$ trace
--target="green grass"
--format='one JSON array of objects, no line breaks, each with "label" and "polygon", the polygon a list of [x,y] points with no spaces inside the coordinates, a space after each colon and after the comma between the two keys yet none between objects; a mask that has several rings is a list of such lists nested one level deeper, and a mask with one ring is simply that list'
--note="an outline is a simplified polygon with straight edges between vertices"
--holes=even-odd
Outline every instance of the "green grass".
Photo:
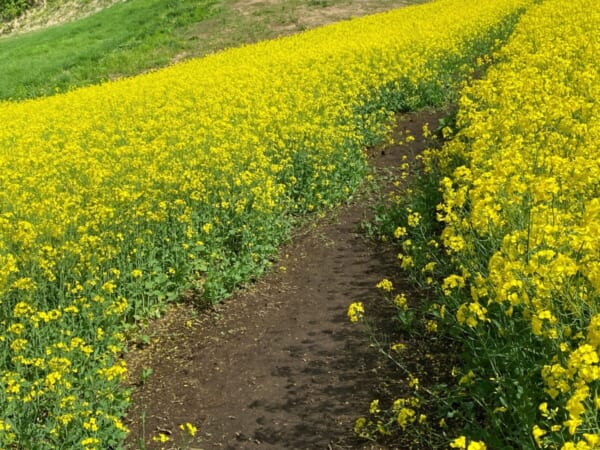
[{"label": "green grass", "polygon": [[7,37],[0,40],[0,99],[19,99],[35,97],[65,90],[71,87],[100,82],[116,76],[130,75],[167,64],[177,53],[185,50],[185,39],[183,35],[189,26],[200,22],[218,13],[217,0],[136,0],[116,4],[96,14],[77,21],[32,32]]},{"label": "green grass", "polygon": [[[248,3],[242,0],[129,0],[113,5],[95,14],[82,19],[33,31],[0,37],[0,100],[18,100],[48,95],[77,87],[135,74],[167,65],[177,60],[200,56],[227,48],[251,43],[305,30],[328,22],[411,4],[423,3],[430,0],[379,0],[375,2],[355,0],[285,0]],[[58,1],[51,9],[36,11],[35,18],[51,16],[61,5]],[[65,4],[63,8],[78,8],[77,3]]]}]

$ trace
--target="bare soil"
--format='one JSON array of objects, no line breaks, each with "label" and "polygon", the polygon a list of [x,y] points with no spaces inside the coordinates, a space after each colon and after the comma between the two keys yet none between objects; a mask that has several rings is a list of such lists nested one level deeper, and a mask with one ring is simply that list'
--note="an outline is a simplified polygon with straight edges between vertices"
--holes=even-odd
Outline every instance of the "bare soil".
[{"label": "bare soil", "polygon": [[282,34],[287,34],[313,28],[334,22],[390,10],[396,8],[404,7],[413,4],[423,2],[428,0],[388,0],[368,1],[346,0],[314,0],[307,2],[296,2],[288,0],[237,0],[232,7],[243,16],[259,15],[266,7],[276,11],[286,11],[288,20],[283,20],[276,29]]},{"label": "bare soil", "polygon": [[[185,304],[175,307],[148,328],[148,343],[128,353],[133,401],[128,418],[130,448],[184,448],[179,425],[188,422],[198,427],[198,433],[188,449],[360,449],[383,448],[357,439],[352,431],[354,420],[368,412],[369,402],[386,390],[401,389],[402,380],[387,360],[373,349],[364,325],[350,323],[347,316],[348,304],[362,300],[369,314],[383,311],[381,294],[374,285],[386,276],[398,286],[403,284],[395,253],[366,239],[360,229],[360,223],[370,212],[366,195],[333,213],[304,227],[281,252],[279,259],[269,274],[214,308],[199,312]],[[399,167],[404,154],[411,159],[426,145],[421,136],[422,125],[427,122],[434,128],[444,112],[423,112],[399,116],[396,134],[411,132],[416,141],[371,150],[368,157],[376,169]],[[172,439],[166,444],[152,442],[151,437],[163,433]]]}]

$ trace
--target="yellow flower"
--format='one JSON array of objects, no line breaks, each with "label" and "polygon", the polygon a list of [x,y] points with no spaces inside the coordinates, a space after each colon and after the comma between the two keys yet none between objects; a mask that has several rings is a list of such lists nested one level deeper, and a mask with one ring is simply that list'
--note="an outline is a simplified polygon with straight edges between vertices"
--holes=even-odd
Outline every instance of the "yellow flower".
[{"label": "yellow flower", "polygon": [[15,306],[13,310],[13,316],[16,318],[29,316],[33,314],[35,310],[32,306],[25,302],[18,302]]},{"label": "yellow flower", "polygon": [[93,418],[88,419],[88,421],[84,422],[83,426],[86,430],[94,432],[98,431],[98,426],[95,418],[91,417]]},{"label": "yellow flower", "polygon": [[403,343],[398,343],[391,345],[390,349],[396,352],[400,352],[406,349],[406,345]]},{"label": "yellow flower", "polygon": [[152,439],[152,441],[156,442],[165,443],[169,441],[170,441],[170,437],[166,434],[161,432],[157,436],[153,436]]},{"label": "yellow flower", "polygon": [[197,432],[197,428],[195,426],[188,422],[184,423],[186,424],[181,424],[179,427],[181,430],[186,432],[190,437],[194,437],[195,436]]},{"label": "yellow flower", "polygon": [[135,269],[131,271],[131,274],[133,278],[138,278],[142,277],[143,273],[142,271],[138,269]]},{"label": "yellow flower", "polygon": [[458,323],[462,325],[465,324],[472,328],[476,327],[480,321],[489,321],[486,316],[487,309],[476,302],[472,302],[468,304],[462,304],[459,308],[456,314],[457,319]]},{"label": "yellow flower", "polygon": [[406,310],[408,307],[406,295],[404,293],[400,293],[395,296],[393,301],[396,306],[401,309]]},{"label": "yellow flower", "polygon": [[425,327],[427,332],[434,333],[437,331],[438,327],[438,325],[436,321],[434,320],[427,320]]},{"label": "yellow flower", "polygon": [[415,421],[415,417],[416,413],[412,408],[402,407],[398,412],[396,419],[399,426],[404,430],[405,430],[407,426]]},{"label": "yellow flower", "polygon": [[11,350],[15,353],[17,353],[23,350],[26,346],[28,342],[28,340],[20,338],[18,338],[13,341],[10,346]]},{"label": "yellow flower", "polygon": [[394,232],[394,236],[396,239],[400,239],[402,237],[406,234],[406,228],[404,227],[397,227]]},{"label": "yellow flower", "polygon": [[467,438],[464,436],[460,436],[452,441],[450,444],[450,447],[453,448],[465,450],[486,450],[486,446],[484,442],[480,441],[473,441],[469,440],[467,445]]},{"label": "yellow flower", "polygon": [[443,290],[445,295],[450,295],[451,291],[455,289],[465,287],[465,281],[463,277],[458,275],[450,275],[443,280],[442,285]]},{"label": "yellow flower", "polygon": [[355,422],[353,429],[355,433],[359,436],[364,438],[368,438],[369,434],[367,428],[368,420],[364,417],[359,417]]},{"label": "yellow flower", "polygon": [[430,262],[426,264],[421,270],[423,273],[428,272],[433,272],[433,271],[436,266],[436,262]]},{"label": "yellow flower", "polygon": [[386,292],[391,292],[393,289],[393,285],[391,281],[387,279],[383,279],[383,280],[376,284],[376,287]]},{"label": "yellow flower", "polygon": [[408,215],[408,225],[413,228],[419,225],[421,219],[421,215],[417,212],[413,212]]},{"label": "yellow flower", "polygon": [[355,323],[359,321],[363,316],[364,312],[364,308],[362,302],[355,302],[351,304],[350,304],[348,309],[348,313],[347,314],[351,322]]},{"label": "yellow flower", "polygon": [[583,436],[587,443],[592,449],[599,448],[600,446],[600,433],[590,434],[592,433],[583,433]]},{"label": "yellow flower", "polygon": [[459,381],[459,385],[463,385],[465,386],[472,385],[474,381],[475,377],[474,371],[470,370],[469,371],[469,372],[461,377]]},{"label": "yellow flower", "polygon": [[534,425],[533,429],[532,430],[532,434],[536,443],[538,447],[542,448],[542,443],[541,438],[548,433],[546,432],[548,431],[541,429],[538,425]]},{"label": "yellow flower", "polygon": [[9,326],[6,331],[12,333],[16,335],[20,335],[23,331],[24,327],[22,323],[16,323]]},{"label": "yellow flower", "polygon": [[381,411],[379,407],[379,401],[380,400],[376,399],[372,401],[369,408],[369,413],[371,414],[375,414],[380,412]]},{"label": "yellow flower", "polygon": [[412,257],[408,255],[404,255],[402,259],[401,265],[400,265],[402,269],[406,270],[412,267],[414,267],[414,261]]},{"label": "yellow flower", "polygon": [[412,389],[418,390],[419,386],[419,381],[418,377],[412,376],[414,375],[409,375],[408,382],[409,387],[414,388]]}]

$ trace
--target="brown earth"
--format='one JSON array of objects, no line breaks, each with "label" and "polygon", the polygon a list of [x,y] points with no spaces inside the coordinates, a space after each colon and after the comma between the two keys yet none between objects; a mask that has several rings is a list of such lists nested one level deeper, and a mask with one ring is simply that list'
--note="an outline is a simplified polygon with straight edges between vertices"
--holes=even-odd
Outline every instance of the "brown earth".
[{"label": "brown earth", "polygon": [[[128,441],[130,448],[253,449],[359,449],[382,448],[357,439],[352,432],[354,421],[368,412],[369,402],[385,390],[402,388],[402,375],[391,372],[390,362],[373,349],[364,325],[350,323],[346,314],[349,303],[363,301],[368,314],[382,310],[381,294],[374,285],[386,276],[399,286],[403,284],[394,252],[367,240],[358,227],[369,211],[364,195],[336,212],[303,228],[282,251],[271,272],[254,285],[239,292],[222,304],[203,312],[195,312],[191,306],[179,305],[147,329],[148,343],[128,354],[133,392],[133,402],[128,419],[131,432]],[[414,142],[398,144],[370,151],[371,164],[378,169],[398,167],[404,154],[412,159],[425,145],[420,133],[424,122],[436,126],[443,112],[420,112],[399,117],[396,135],[410,133],[416,138]],[[198,427],[196,438],[184,447],[179,426],[187,421]],[[152,441],[160,432],[172,439],[163,445]]]},{"label": "brown earth", "polygon": [[373,14],[424,2],[430,0],[388,0],[368,1],[346,0],[314,0],[307,2],[299,2],[287,0],[236,0],[233,4],[233,9],[244,17],[260,15],[266,8],[279,13],[279,24],[271,24],[272,28],[280,34],[289,34],[339,21],[363,16],[369,14]]}]

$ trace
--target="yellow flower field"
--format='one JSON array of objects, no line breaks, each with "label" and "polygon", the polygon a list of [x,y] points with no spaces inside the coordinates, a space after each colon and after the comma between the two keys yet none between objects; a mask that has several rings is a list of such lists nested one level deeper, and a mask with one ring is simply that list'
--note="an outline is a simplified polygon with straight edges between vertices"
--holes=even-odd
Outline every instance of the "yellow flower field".
[{"label": "yellow flower field", "polygon": [[440,280],[439,291],[453,315],[451,334],[464,345],[465,365],[457,376],[472,411],[480,416],[470,431],[471,445],[460,435],[453,443],[452,448],[471,448],[477,443],[495,449],[534,448],[590,450],[600,448],[600,360],[600,153],[600,65],[600,10],[595,0],[558,1],[546,0],[530,8],[521,18],[506,46],[493,56],[495,62],[484,77],[462,91],[456,123],[458,132],[445,146],[441,155],[432,152],[427,155],[430,174],[439,169],[447,174],[438,183],[444,200],[437,206],[437,219],[445,225],[440,239],[455,271]]},{"label": "yellow flower field", "polygon": [[117,388],[127,369],[121,358],[125,345],[125,323],[159,314],[165,302],[192,286],[207,300],[220,299],[241,282],[262,269],[285,236],[295,214],[325,208],[346,198],[358,185],[366,167],[362,147],[384,138],[393,111],[441,102],[478,54],[488,51],[509,30],[510,20],[528,1],[441,0],[433,3],[337,24],[288,38],[235,49],[129,79],[38,100],[0,103],[0,321],[2,325],[0,359],[0,445],[4,448],[118,448],[127,431],[121,420],[128,402],[128,393]]}]

